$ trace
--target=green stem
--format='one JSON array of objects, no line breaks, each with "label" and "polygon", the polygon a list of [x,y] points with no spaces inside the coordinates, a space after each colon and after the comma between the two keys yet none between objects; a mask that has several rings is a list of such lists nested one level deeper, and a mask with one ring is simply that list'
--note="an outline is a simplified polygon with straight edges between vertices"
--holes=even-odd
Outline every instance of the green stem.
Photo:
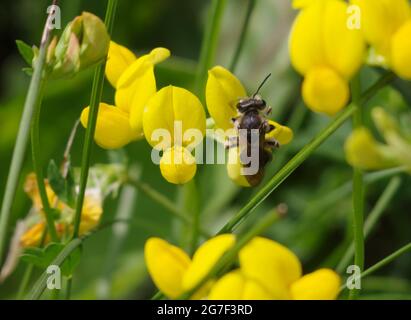
[{"label": "green stem", "polygon": [[[352,194],[353,206],[353,211],[352,224],[354,240],[354,246],[355,252],[354,263],[362,272],[364,268],[364,235],[363,231],[364,215],[364,200],[365,194],[363,176],[362,170],[354,167],[353,170],[353,190]],[[361,128],[363,124],[362,119],[362,113],[361,106],[359,103],[361,92],[361,85],[359,77],[358,75],[353,81],[352,88],[352,94],[354,103],[358,105],[353,115],[353,129]],[[349,299],[355,299],[359,293],[359,290],[355,289],[350,291]]]},{"label": "green stem", "polygon": [[[374,207],[367,218],[364,224],[364,237],[367,238],[367,237],[373,229],[379,219],[386,209],[399,188],[401,184],[401,179],[397,176],[391,179],[387,186]],[[336,269],[338,273],[342,273],[350,262],[354,254],[354,244],[352,243],[349,247],[338,265]]]},{"label": "green stem", "polygon": [[184,204],[185,209],[190,215],[192,223],[189,231],[190,235],[188,246],[188,253],[194,253],[198,243],[200,232],[200,202],[198,189],[196,184],[196,180],[195,178],[183,186],[185,188],[184,197]]},{"label": "green stem", "polygon": [[[148,184],[137,181],[129,181],[130,184],[142,192],[156,202],[165,208],[169,212],[186,224],[192,227],[193,221],[190,217],[189,212],[181,211],[174,203],[165,196],[154,189]],[[210,238],[212,236],[208,232],[200,228],[199,232],[206,238]]]},{"label": "green stem", "polygon": [[[402,247],[383,259],[367,269],[361,274],[361,279],[362,279],[372,274],[393,261],[402,255],[406,253],[411,250],[411,243],[408,243],[408,244]],[[347,285],[343,285],[340,289],[341,291],[345,289]]]},{"label": "green stem", "polygon": [[[70,241],[52,262],[51,265],[61,266],[65,259],[71,255],[73,251],[80,246],[84,240],[84,238],[77,238]],[[28,298],[30,300],[36,300],[40,298],[46,287],[47,281],[49,275],[45,270],[39,278],[34,285],[32,290]]]},{"label": "green stem", "polygon": [[[94,75],[90,105],[90,110],[84,142],[81,167],[79,191],[76,206],[74,225],[73,238],[78,237],[84,200],[88,177],[92,149],[99,107],[103,89],[104,81],[104,75],[106,62],[104,60],[104,63],[100,64],[97,68]],[[118,1],[116,0],[108,0],[108,2],[105,20],[105,24],[109,33],[111,35]]]},{"label": "green stem", "polygon": [[[45,180],[41,163],[40,135],[40,126],[41,104],[40,102],[42,94],[40,93],[39,98],[39,102],[35,105],[33,117],[32,121],[31,134],[32,156],[32,160],[34,169],[36,176],[37,184],[41,200],[42,206],[45,216],[48,228],[49,233],[53,242],[58,242],[59,240],[56,229],[53,216],[54,214],[52,209],[48,198],[45,184]],[[40,83],[41,88],[40,92],[43,92],[44,84],[44,79],[42,79]]]},{"label": "green stem", "polygon": [[242,27],[240,35],[240,38],[235,51],[232,61],[231,60],[230,70],[234,73],[238,63],[239,58],[243,48],[248,29],[252,14],[255,7],[256,1],[257,0],[248,0],[248,5],[245,18]]},{"label": "green stem", "polygon": [[269,180],[239,212],[218,232],[218,234],[230,232],[234,230],[236,226],[240,223],[260,204],[290,175],[335,131],[353,114],[356,108],[355,104],[351,104],[342,112],[324,129],[308,144],[302,149],[276,174]]},{"label": "green stem", "polygon": [[199,282],[195,287],[182,295],[177,299],[188,299],[200,288],[209,280],[217,276],[230,267],[235,260],[240,250],[250,241],[255,237],[261,234],[269,227],[283,216],[285,212],[280,212],[280,210],[275,210],[265,216],[249,231],[244,235],[238,238],[238,240],[233,247],[226,252],[217,262],[206,275]]},{"label": "green stem", "polygon": [[65,300],[70,300],[71,298],[72,281],[72,277],[70,277],[67,279],[66,286],[66,291]]},{"label": "green stem", "polygon": [[29,264],[26,268],[20,285],[19,288],[17,296],[17,300],[21,300],[23,297],[25,293],[29,282],[34,268],[35,267],[31,264]]},{"label": "green stem", "polygon": [[206,79],[208,70],[212,65],[214,61],[216,50],[218,43],[220,28],[224,10],[227,2],[227,0],[212,0],[212,2],[209,13],[206,28],[203,39],[201,48],[198,68],[196,80],[196,90],[200,97],[204,97],[203,90]]},{"label": "green stem", "polygon": [[33,114],[36,104],[41,103],[41,95],[42,81],[44,70],[47,47],[49,40],[51,31],[48,27],[51,16],[50,14],[44,28],[40,46],[38,56],[33,67],[33,73],[24,105],[22,117],[20,121],[19,128],[13,153],[7,179],[0,215],[0,266],[2,265],[5,246],[6,246],[6,237],[8,225],[12,211],[13,200],[15,196],[28,142],[31,122]]}]

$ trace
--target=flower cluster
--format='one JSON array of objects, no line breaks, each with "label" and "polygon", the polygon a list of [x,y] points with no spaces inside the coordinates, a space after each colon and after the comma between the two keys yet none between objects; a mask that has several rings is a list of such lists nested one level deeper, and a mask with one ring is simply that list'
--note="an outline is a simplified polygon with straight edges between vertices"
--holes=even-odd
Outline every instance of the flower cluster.
[{"label": "flower cluster", "polygon": [[411,80],[411,40],[410,36],[411,32],[411,6],[409,0],[351,0],[351,3],[356,5],[360,8],[361,18],[361,30],[366,40],[371,45],[371,57],[373,62],[391,69],[402,78]]},{"label": "flower cluster", "polygon": [[[100,104],[95,134],[95,142],[103,148],[110,149],[120,148],[133,141],[143,138],[156,150],[162,154],[159,162],[161,174],[169,182],[175,184],[185,184],[193,178],[197,169],[196,160],[192,153],[203,139],[206,133],[206,117],[203,105],[195,95],[186,89],[170,85],[157,90],[153,66],[169,57],[170,53],[166,48],[156,48],[149,53],[138,58],[128,49],[112,41],[109,48],[106,75],[109,81],[115,89],[115,106],[104,103]],[[209,112],[215,123],[217,128],[225,130],[234,130],[232,118],[238,115],[236,104],[242,98],[247,97],[247,93],[239,80],[225,68],[218,66],[210,69],[206,89],[206,99]],[[292,130],[275,122],[270,122],[274,129],[268,134],[266,138],[274,138],[281,144],[288,144],[292,138]],[[251,186],[240,172],[241,166],[239,161],[229,161],[227,166],[229,177],[241,186]],[[85,128],[88,122],[89,107],[85,107],[81,115],[81,122]],[[193,129],[201,136],[200,140],[188,132]],[[238,150],[234,150],[236,158],[238,158]]]},{"label": "flower cluster", "polygon": [[[351,5],[341,0],[293,0],[293,7],[301,10],[294,23],[290,38],[290,58],[293,66],[304,78],[302,89],[302,95],[306,104],[311,110],[329,115],[334,115],[348,103],[350,96],[349,81],[358,71],[363,63],[367,61],[371,64],[391,69],[398,75],[405,79],[411,79],[411,37],[411,6],[408,0],[351,0]],[[367,57],[366,53],[367,45],[371,46]]]},{"label": "flower cluster", "polygon": [[379,143],[373,136],[369,129],[363,127],[354,130],[345,143],[345,149],[347,161],[353,166],[366,170],[375,170],[399,166],[403,166],[407,168],[411,171],[411,142],[410,133],[406,129],[401,127],[400,123],[381,107],[377,107],[372,110],[372,116],[375,124],[381,136],[385,138],[386,144]]},{"label": "flower cluster", "polygon": [[295,0],[293,6],[302,9],[295,21],[291,32],[289,48],[291,61],[295,69],[305,77],[302,88],[302,95],[306,104],[311,110],[329,115],[334,115],[346,105],[350,98],[349,81],[357,72],[363,63],[365,52],[365,43],[361,31],[347,27],[347,12],[348,4],[340,0],[319,0],[301,1]]},{"label": "flower cluster", "polygon": [[[26,219],[26,223],[27,229],[19,240],[22,247],[39,246],[46,230],[47,225],[45,219],[41,200],[37,184],[36,175],[33,173],[27,176],[24,187],[25,191],[32,201],[33,205],[33,209],[31,213]],[[79,232],[82,236],[98,225],[103,211],[102,206],[102,196],[98,190],[94,188],[87,188],[83,206]],[[72,229],[72,224],[74,217],[74,209],[60,199],[57,196],[47,181],[45,181],[47,196],[50,204],[56,209],[59,214],[56,220],[56,229],[59,237],[69,236]],[[49,237],[45,237],[45,243],[50,241]]]},{"label": "flower cluster", "polygon": [[[215,300],[262,299],[266,300],[289,299],[317,299],[328,300],[337,298],[340,285],[340,277],[333,271],[329,269],[321,269],[303,276],[301,264],[295,254],[281,244],[266,238],[255,237],[240,250],[238,257],[239,267],[226,273],[217,279],[211,279],[193,294],[192,298],[197,299],[205,298]],[[181,249],[159,238],[151,238],[147,240],[145,247],[145,258],[148,270],[156,286],[168,297],[174,299],[186,292],[195,288],[227,250],[233,247],[236,241],[235,235],[229,234],[223,234],[210,239],[203,243],[194,254],[192,259]]]}]

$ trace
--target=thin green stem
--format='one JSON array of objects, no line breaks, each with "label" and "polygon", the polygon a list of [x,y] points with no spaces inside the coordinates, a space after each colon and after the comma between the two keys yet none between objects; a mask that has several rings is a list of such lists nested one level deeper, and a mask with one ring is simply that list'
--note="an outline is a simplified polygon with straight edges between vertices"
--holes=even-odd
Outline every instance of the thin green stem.
[{"label": "thin green stem", "polygon": [[237,45],[233,58],[230,65],[230,70],[234,73],[238,63],[239,58],[243,48],[249,25],[254,8],[255,8],[256,0],[248,0],[248,4],[245,18],[242,27],[238,44]]},{"label": "thin green stem", "polygon": [[[81,245],[85,238],[77,238],[70,241],[52,262],[51,265],[61,266],[62,264],[72,253],[76,249]],[[34,285],[32,290],[28,298],[30,300],[36,300],[40,298],[46,287],[47,281],[49,275],[45,270],[39,278]]]},{"label": "thin green stem", "polygon": [[[367,237],[373,229],[379,219],[386,209],[398,190],[401,184],[401,178],[397,176],[391,179],[387,186],[374,207],[365,221],[364,226],[364,237],[367,238]],[[350,262],[354,254],[354,242],[349,247],[338,265],[336,269],[338,273],[342,273]]]},{"label": "thin green stem", "polygon": [[[13,200],[15,196],[28,142],[31,122],[33,114],[36,104],[41,103],[41,95],[42,81],[44,70],[47,46],[50,38],[51,29],[48,28],[51,17],[51,13],[47,19],[46,24],[44,28],[40,46],[38,56],[33,66],[33,73],[24,105],[22,117],[20,121],[19,128],[13,153],[9,170],[2,203],[0,215],[0,266],[2,265],[5,246],[6,246],[6,239],[7,229],[12,211]],[[57,2],[53,0],[53,5]]]},{"label": "thin green stem", "polygon": [[184,193],[185,197],[184,202],[185,210],[190,214],[192,223],[189,231],[190,233],[190,237],[189,241],[188,246],[189,253],[193,253],[197,247],[198,242],[200,233],[200,202],[198,189],[196,184],[196,180],[195,178],[186,184],[184,186],[186,192]]},{"label": "thin green stem", "polygon": [[203,90],[207,75],[208,70],[212,65],[214,61],[216,50],[218,43],[219,36],[221,24],[222,19],[224,10],[226,6],[227,0],[212,0],[207,22],[206,28],[203,39],[200,54],[198,69],[196,79],[196,90],[200,97],[203,97]]},{"label": "thin green stem", "polygon": [[199,281],[195,287],[182,295],[177,299],[188,299],[200,288],[209,280],[217,276],[229,268],[235,260],[240,250],[250,241],[255,237],[261,234],[269,227],[283,216],[285,213],[279,210],[275,210],[265,216],[250,230],[244,235],[238,238],[238,240],[233,247],[226,252],[217,262],[206,275]]},{"label": "thin green stem", "polygon": [[[363,176],[362,170],[354,167],[353,170],[353,193],[352,191],[353,209],[352,226],[353,230],[355,255],[354,260],[355,265],[363,272],[364,266],[364,235],[363,231],[364,215],[364,200],[365,194]],[[359,77],[358,75],[353,81],[352,88],[352,92],[353,100],[357,107],[353,115],[353,128],[355,129],[359,128],[363,125],[361,105],[358,104],[360,99],[361,91],[361,85]],[[355,289],[350,291],[349,299],[355,299],[359,292],[359,291]]]},{"label": "thin green stem", "polygon": [[28,264],[23,275],[22,281],[21,281],[17,295],[17,300],[21,300],[23,298],[27,288],[29,282],[34,268],[33,264]]},{"label": "thin green stem", "polygon": [[276,174],[269,180],[239,212],[218,232],[218,234],[230,232],[234,230],[238,224],[242,222],[256,207],[260,204],[290,175],[334,132],[353,114],[356,108],[355,104],[351,104],[342,112],[324,129],[308,144],[302,149]]},{"label": "thin green stem", "polygon": [[[78,237],[84,200],[88,177],[92,149],[99,107],[103,89],[104,81],[104,75],[106,62],[104,60],[104,63],[100,64],[97,68],[94,75],[90,105],[90,109],[85,138],[83,149],[81,168],[79,190],[76,206],[74,225],[73,238]],[[105,24],[109,34],[111,34],[114,22],[115,15],[118,2],[117,0],[108,0],[108,2],[105,20]]]},{"label": "thin green stem", "polygon": [[[193,224],[193,220],[190,217],[189,213],[181,210],[170,200],[165,196],[154,189],[148,184],[137,181],[129,181],[130,184],[142,192],[147,196],[165,208],[168,212],[172,214],[186,224],[190,226]],[[210,239],[211,235],[200,227],[199,232],[205,237]]]},{"label": "thin green stem", "polygon": [[[410,251],[411,251],[411,243],[408,243],[408,244],[402,247],[378,262],[364,271],[361,275],[361,279],[362,279],[372,274],[393,261],[402,255]],[[346,284],[340,288],[340,292],[346,288]]]},{"label": "thin green stem", "polygon": [[[47,224],[49,233],[53,242],[58,242],[59,240],[56,229],[53,216],[54,212],[51,208],[46,189],[45,182],[41,160],[40,137],[40,126],[41,106],[40,102],[35,105],[31,129],[32,160],[35,173],[36,173],[36,179],[41,201]],[[44,79],[42,79],[40,83],[41,83],[41,88],[40,92],[44,91],[43,90],[44,86]],[[41,100],[41,93],[39,94],[39,100]]]},{"label": "thin green stem", "polygon": [[66,289],[65,300],[70,300],[71,298],[72,282],[72,277],[69,277],[67,280],[66,285]]}]

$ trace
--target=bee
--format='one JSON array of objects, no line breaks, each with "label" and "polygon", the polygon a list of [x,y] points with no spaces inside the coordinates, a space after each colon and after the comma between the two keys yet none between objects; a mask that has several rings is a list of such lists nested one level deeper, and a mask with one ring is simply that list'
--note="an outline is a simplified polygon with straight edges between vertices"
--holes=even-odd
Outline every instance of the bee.
[{"label": "bee", "polygon": [[232,121],[236,130],[237,134],[229,138],[226,144],[226,148],[239,147],[240,151],[240,160],[244,168],[249,168],[253,162],[258,164],[258,170],[254,173],[244,175],[251,186],[255,186],[259,184],[263,178],[266,165],[272,161],[272,151],[280,146],[278,141],[273,138],[267,139],[266,135],[276,128],[270,123],[267,118],[271,113],[271,108],[258,94],[262,87],[271,75],[270,73],[262,82],[254,94],[250,97],[240,99],[236,105],[238,115]]}]

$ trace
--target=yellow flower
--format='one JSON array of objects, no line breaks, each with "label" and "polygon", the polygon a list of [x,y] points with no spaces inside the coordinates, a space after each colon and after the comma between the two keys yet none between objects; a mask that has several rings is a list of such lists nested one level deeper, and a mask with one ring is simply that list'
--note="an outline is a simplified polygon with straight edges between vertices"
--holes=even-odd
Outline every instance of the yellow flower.
[{"label": "yellow flower", "polygon": [[[235,235],[225,234],[213,238],[207,241],[201,246],[197,250],[192,259],[181,249],[159,238],[152,238],[148,239],[145,245],[145,259],[148,270],[155,284],[164,294],[173,299],[178,297],[185,292],[195,287],[199,282],[210,270],[222,255],[235,243]],[[199,290],[195,295],[195,297],[201,298],[207,294],[208,285],[206,284],[204,288]]]},{"label": "yellow flower", "polygon": [[302,95],[307,106],[313,111],[333,115],[339,111],[347,104],[349,97],[349,91],[348,82],[359,69],[364,59],[365,45],[361,32],[347,27],[347,4],[339,0],[314,0],[310,1],[294,1],[294,7],[302,9],[294,21],[289,44],[290,57],[292,64],[297,71],[304,76]]},{"label": "yellow flower", "polygon": [[[129,114],[117,107],[103,103],[100,103],[96,126],[95,137],[95,142],[101,147],[105,149],[117,149],[126,145],[138,137],[132,129],[129,123]],[[80,119],[82,124],[85,128],[87,127],[89,112],[89,107],[87,107],[82,111]]]},{"label": "yellow flower", "polygon": [[188,90],[173,86],[167,86],[158,91],[147,103],[142,117],[143,121],[144,136],[149,144],[155,149],[164,151],[160,164],[161,173],[167,181],[177,184],[185,183],[191,180],[195,174],[196,170],[196,165],[194,157],[190,153],[203,139],[205,134],[206,120],[204,108],[198,98]]},{"label": "yellow flower", "polygon": [[[46,227],[46,222],[42,210],[42,204],[35,174],[32,173],[27,176],[24,187],[25,191],[32,201],[34,210],[34,216],[28,216],[28,221],[29,227],[21,237],[20,240],[21,247],[27,247],[39,245]],[[103,211],[102,206],[102,199],[100,193],[97,189],[88,188],[86,191],[80,224],[80,235],[85,234],[97,226],[100,220]],[[75,210],[59,199],[50,186],[45,180],[47,194],[51,207],[56,208],[61,214],[55,219],[55,223],[58,236],[61,237],[67,231],[72,229],[72,223],[73,222]],[[50,237],[46,235],[45,243],[50,242]]]},{"label": "yellow flower", "polygon": [[380,143],[375,140],[368,128],[359,128],[353,131],[351,135],[347,138],[345,145],[345,150],[347,162],[353,166],[365,170],[374,170],[393,167],[402,165],[411,168],[411,144],[402,131],[398,122],[392,117],[381,107],[377,107],[372,110],[372,116],[375,124],[380,134],[384,137],[386,144]]},{"label": "yellow flower", "polygon": [[411,40],[409,36],[411,29],[411,6],[408,0],[351,0],[351,2],[359,7],[361,11],[361,29],[367,41],[382,59],[385,65],[391,68],[400,76],[406,79],[411,79],[411,63],[409,57],[411,53]]},{"label": "yellow flower", "polygon": [[325,300],[336,299],[338,295],[340,283],[340,278],[334,271],[327,269],[322,269],[306,275],[302,277],[301,265],[298,259],[290,250],[276,242],[265,238],[256,237],[247,244],[240,252],[239,256],[240,264],[240,268],[225,275],[217,281],[210,291],[208,298],[213,300],[254,299],[320,299]]},{"label": "yellow flower", "polygon": [[[301,265],[297,257],[289,250],[283,246],[271,240],[259,237],[255,237],[240,251],[239,256],[240,268],[227,273],[217,280],[213,279],[195,294],[194,298],[206,298],[214,300],[251,299],[335,299],[338,295],[340,283],[340,278],[334,271],[327,269],[321,269],[302,277],[301,270]],[[199,247],[191,260],[185,252],[161,239],[151,237],[145,244],[145,258],[148,270],[154,282],[159,289],[170,298],[176,298],[185,292],[197,286],[200,281],[204,278],[225,252],[235,245],[235,236],[231,234],[223,234],[207,241]]]},{"label": "yellow flower", "polygon": [[[169,50],[164,48],[155,48],[149,53],[138,58],[128,49],[112,41],[111,40],[106,68],[106,76],[111,84],[116,88],[115,99],[115,107],[101,102],[97,121],[97,125],[95,135],[95,140],[98,145],[106,149],[115,149],[120,148],[135,140],[143,138],[143,129],[142,125],[144,108],[148,100],[156,91],[156,82],[154,72],[154,65],[168,58],[170,54]],[[81,117],[81,122],[84,127],[87,127],[89,107],[86,107],[83,111]]]},{"label": "yellow flower", "polygon": [[112,40],[110,43],[107,60],[105,72],[107,78],[111,85],[115,88],[120,77],[124,72],[137,58],[134,53],[127,48],[118,44]]},{"label": "yellow flower", "polygon": [[175,146],[166,150],[163,155],[160,161],[160,167],[161,173],[166,180],[171,183],[176,184],[184,184],[188,182],[195,176],[196,170],[196,164],[195,159],[192,155],[186,148],[179,146]]},{"label": "yellow flower", "polygon": [[[208,71],[208,78],[206,86],[206,101],[208,110],[211,116],[214,120],[217,127],[226,131],[226,137],[237,135],[234,131],[234,125],[232,119],[238,116],[237,104],[241,98],[247,97],[247,93],[242,84],[230,71],[220,66],[216,66]],[[228,176],[237,184],[244,187],[249,187],[251,185],[244,174],[242,174],[242,165],[239,158],[240,154],[239,148],[230,148],[228,155],[227,170]],[[288,144],[293,139],[293,133],[291,129],[269,119],[269,123],[276,128],[266,135],[266,139],[274,138],[282,145]]]}]

